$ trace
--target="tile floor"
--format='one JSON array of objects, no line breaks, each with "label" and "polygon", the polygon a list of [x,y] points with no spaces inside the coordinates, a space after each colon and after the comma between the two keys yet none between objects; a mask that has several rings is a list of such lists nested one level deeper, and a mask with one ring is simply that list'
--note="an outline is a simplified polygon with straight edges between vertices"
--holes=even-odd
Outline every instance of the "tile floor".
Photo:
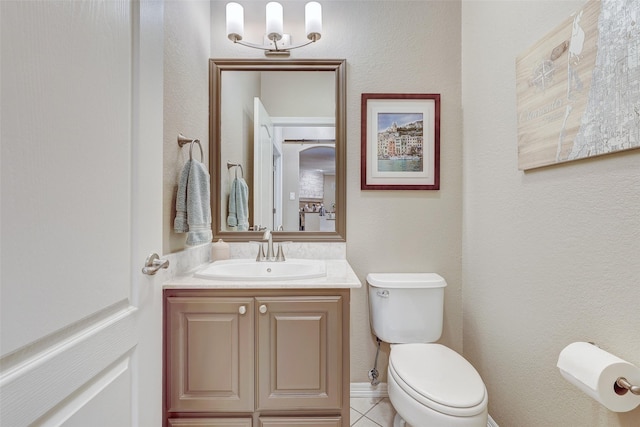
[{"label": "tile floor", "polygon": [[393,427],[393,419],[395,415],[395,411],[388,398],[376,397],[378,398],[350,398],[350,425],[353,427]]}]

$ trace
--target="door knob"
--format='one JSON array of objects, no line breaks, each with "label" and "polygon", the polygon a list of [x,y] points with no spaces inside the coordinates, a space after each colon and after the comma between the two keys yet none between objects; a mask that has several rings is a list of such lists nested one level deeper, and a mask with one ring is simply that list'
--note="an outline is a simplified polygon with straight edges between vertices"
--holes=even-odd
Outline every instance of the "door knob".
[{"label": "door knob", "polygon": [[244,315],[246,312],[247,311],[245,306],[244,305],[239,307],[239,313],[240,315]]},{"label": "door knob", "polygon": [[268,310],[266,305],[262,304],[259,308],[260,313],[265,314],[267,311]]}]

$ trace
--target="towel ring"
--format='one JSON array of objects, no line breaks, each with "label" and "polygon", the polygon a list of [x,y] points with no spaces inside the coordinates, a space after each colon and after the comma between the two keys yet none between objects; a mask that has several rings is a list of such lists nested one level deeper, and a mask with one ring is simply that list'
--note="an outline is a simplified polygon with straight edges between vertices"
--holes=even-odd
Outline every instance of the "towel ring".
[{"label": "towel ring", "polygon": [[186,137],[180,133],[179,132],[177,139],[178,145],[182,148],[185,144],[190,144],[190,148],[189,152],[190,160],[194,159],[193,158],[192,155],[193,143],[197,143],[200,149],[201,157],[201,162],[205,161],[204,160],[203,150],[200,142],[199,139],[190,138]]},{"label": "towel ring", "polygon": [[[244,178],[244,173],[242,165],[239,163],[233,163],[229,161],[227,161],[227,168],[229,169],[232,167],[239,167],[241,172],[241,177]],[[239,177],[237,175],[237,173],[238,169],[236,169],[235,172],[235,178]]]},{"label": "towel ring", "polygon": [[201,158],[201,162],[205,161],[204,160],[203,150],[201,144],[199,140],[195,139],[196,140],[191,141],[190,149],[189,152],[190,160],[192,160],[192,151],[194,143],[197,143],[200,149]]}]

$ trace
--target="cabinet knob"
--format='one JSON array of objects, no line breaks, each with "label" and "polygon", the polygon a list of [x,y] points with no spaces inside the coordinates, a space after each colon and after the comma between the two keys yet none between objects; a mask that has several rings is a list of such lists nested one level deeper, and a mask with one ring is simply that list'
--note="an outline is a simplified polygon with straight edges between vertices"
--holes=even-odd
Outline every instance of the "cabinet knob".
[{"label": "cabinet knob", "polygon": [[263,304],[259,308],[260,313],[265,314],[267,311],[267,306]]},{"label": "cabinet knob", "polygon": [[243,305],[239,307],[239,313],[240,315],[244,315],[246,312],[247,311],[246,306]]}]

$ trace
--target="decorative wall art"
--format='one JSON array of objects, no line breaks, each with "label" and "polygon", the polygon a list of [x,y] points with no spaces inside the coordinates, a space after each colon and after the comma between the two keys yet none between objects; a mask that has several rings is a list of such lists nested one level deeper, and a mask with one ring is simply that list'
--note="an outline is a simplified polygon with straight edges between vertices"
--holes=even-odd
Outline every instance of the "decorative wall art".
[{"label": "decorative wall art", "polygon": [[592,0],[550,33],[517,58],[516,71],[518,126],[518,151],[519,169],[524,170],[640,147],[640,3],[636,0]]},{"label": "decorative wall art", "polygon": [[361,190],[439,190],[440,144],[440,94],[379,94],[363,93],[361,99]]}]

